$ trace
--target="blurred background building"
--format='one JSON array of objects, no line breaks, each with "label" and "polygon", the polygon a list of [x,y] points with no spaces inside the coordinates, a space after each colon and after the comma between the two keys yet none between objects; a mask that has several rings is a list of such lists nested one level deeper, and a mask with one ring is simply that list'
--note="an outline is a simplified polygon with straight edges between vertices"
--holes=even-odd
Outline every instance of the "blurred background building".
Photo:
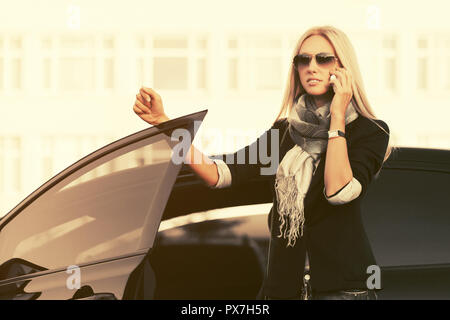
[{"label": "blurred background building", "polygon": [[311,26],[331,24],[345,31],[355,47],[366,90],[377,117],[389,123],[393,143],[398,146],[411,146],[448,149],[450,145],[450,129],[448,125],[450,89],[450,24],[447,14],[450,5],[444,0],[416,4],[399,1],[372,1],[356,0],[308,2],[281,0],[275,2],[194,0],[188,1],[23,0],[11,1],[1,0],[0,33],[0,216],[6,214],[12,207],[47,180],[69,165],[105,144],[150,126],[134,114],[132,108],[136,94],[142,85],[151,86],[161,94],[167,114],[172,118],[205,109],[210,109],[195,144],[209,154],[233,151],[249,143],[270,126],[278,113],[294,46],[299,36]]}]

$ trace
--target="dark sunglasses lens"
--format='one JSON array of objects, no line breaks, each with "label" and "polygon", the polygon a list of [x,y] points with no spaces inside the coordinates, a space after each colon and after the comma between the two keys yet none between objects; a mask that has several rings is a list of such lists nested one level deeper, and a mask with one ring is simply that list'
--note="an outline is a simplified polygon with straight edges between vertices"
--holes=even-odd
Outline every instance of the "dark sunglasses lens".
[{"label": "dark sunglasses lens", "polygon": [[295,63],[297,66],[302,65],[302,66],[309,65],[310,61],[311,61],[311,57],[306,55],[297,55],[295,61]]},{"label": "dark sunglasses lens", "polygon": [[321,65],[328,65],[334,62],[334,56],[326,55],[317,55],[316,58],[317,63]]}]

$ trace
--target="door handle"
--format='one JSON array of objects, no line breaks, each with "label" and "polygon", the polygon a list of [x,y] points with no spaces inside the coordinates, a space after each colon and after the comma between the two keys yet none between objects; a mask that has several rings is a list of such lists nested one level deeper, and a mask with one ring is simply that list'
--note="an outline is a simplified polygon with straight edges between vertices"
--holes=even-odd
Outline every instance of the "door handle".
[{"label": "door handle", "polygon": [[113,293],[105,292],[95,293],[91,286],[87,285],[85,285],[78,289],[70,300],[117,300],[117,299]]},{"label": "door handle", "polygon": [[96,293],[90,296],[84,298],[78,299],[76,300],[117,300],[117,299],[113,293],[109,293],[105,292],[107,293]]}]

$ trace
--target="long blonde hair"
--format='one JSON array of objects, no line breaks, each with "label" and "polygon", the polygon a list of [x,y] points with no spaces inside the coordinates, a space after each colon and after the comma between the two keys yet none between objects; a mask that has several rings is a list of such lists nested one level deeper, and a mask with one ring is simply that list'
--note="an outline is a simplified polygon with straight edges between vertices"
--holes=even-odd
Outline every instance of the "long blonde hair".
[{"label": "long blonde hair", "polygon": [[[307,92],[301,84],[296,68],[292,62],[293,58],[297,55],[303,42],[309,37],[313,35],[320,35],[327,39],[335,49],[336,55],[343,67],[351,73],[353,81],[352,83],[353,99],[357,113],[369,119],[384,131],[390,138],[390,134],[373,120],[377,119],[373,110],[367,98],[364,88],[362,78],[354,49],[346,34],[342,31],[332,26],[317,26],[309,29],[299,38],[293,52],[291,59],[291,64],[281,106],[281,109],[275,121],[288,115],[294,104],[295,98]],[[391,153],[396,148],[389,141],[383,163],[388,159]]]}]

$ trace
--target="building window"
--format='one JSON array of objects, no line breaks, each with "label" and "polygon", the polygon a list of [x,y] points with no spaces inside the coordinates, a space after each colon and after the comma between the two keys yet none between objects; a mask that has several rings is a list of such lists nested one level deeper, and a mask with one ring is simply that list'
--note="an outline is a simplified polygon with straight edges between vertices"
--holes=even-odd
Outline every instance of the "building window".
[{"label": "building window", "polygon": [[281,88],[282,83],[284,50],[281,37],[261,35],[243,35],[241,36],[230,36],[227,42],[227,81],[229,90],[277,90]]},{"label": "building window", "polygon": [[179,37],[173,36],[175,37],[157,37],[153,39],[153,81],[155,88],[171,90],[184,90],[188,89],[188,82],[189,76],[188,71],[193,72],[193,70],[189,70],[189,65],[188,38],[183,36]]},{"label": "building window", "polygon": [[279,89],[281,84],[281,69],[282,71],[281,61],[280,57],[259,57],[254,60],[256,69],[255,77],[256,83],[256,89],[266,90],[275,89]]},{"label": "building window", "polygon": [[105,58],[104,61],[104,88],[109,89],[113,89],[114,87],[114,79],[115,81],[114,72],[114,62],[113,58]]},{"label": "building window", "polygon": [[92,91],[94,88],[94,57],[62,57],[59,61],[59,80],[60,89],[67,91]]},{"label": "building window", "polygon": [[22,73],[23,75],[22,66],[22,59],[23,61],[22,52],[22,39],[19,37],[14,37],[10,39],[10,47],[12,55],[11,60],[11,73],[10,78],[11,84],[11,88],[17,90],[22,88]]},{"label": "building window", "polygon": [[115,74],[116,70],[115,61],[116,61],[115,56],[115,47],[116,47],[114,39],[111,37],[107,37],[103,39],[103,45],[102,50],[99,51],[100,55],[100,59],[103,67],[103,78],[101,82],[103,86],[103,89],[111,90],[116,87],[116,78]]},{"label": "building window", "polygon": [[443,55],[444,65],[445,66],[442,70],[445,76],[445,81],[446,87],[445,85],[446,90],[450,90],[450,35],[444,39],[444,51]]},{"label": "building window", "polygon": [[59,37],[45,37],[41,39],[41,44],[42,62],[41,66],[42,80],[42,89],[62,90],[68,92],[103,90],[110,90],[115,88],[115,42],[113,37],[73,36],[66,35]]},{"label": "building window", "polygon": [[17,193],[22,191],[22,176],[21,172],[22,166],[22,158],[21,153],[22,148],[21,137],[0,137],[0,192],[5,193]]},{"label": "building window", "polygon": [[90,37],[62,36],[59,40],[59,51],[60,53],[58,58],[59,68],[59,88],[65,91],[92,91],[94,88],[95,69],[94,62],[95,55],[94,50],[94,39]]},{"label": "building window", "polygon": [[429,39],[425,36],[420,36],[417,40],[417,48],[418,52],[417,65],[417,88],[423,90],[428,89],[428,83],[429,65],[428,61],[430,52]]},{"label": "building window", "polygon": [[165,89],[172,90],[186,90],[188,86],[188,59],[185,57],[155,57],[153,61],[154,61],[154,71],[153,75],[154,77],[153,81],[155,88]]},{"label": "building window", "polygon": [[0,38],[0,90],[7,91],[15,91],[23,89],[23,78],[24,74],[23,61],[23,39],[19,36],[13,36],[9,37],[5,36]]},{"label": "building window", "polygon": [[5,71],[4,66],[4,59],[1,55],[0,58],[0,90],[3,90],[4,88],[4,75]]},{"label": "building window", "polygon": [[19,58],[15,58],[11,59],[11,85],[12,89],[21,89],[22,85],[22,60]]},{"label": "building window", "polygon": [[206,89],[207,87],[207,69],[206,58],[197,58],[196,62],[197,66],[197,88],[200,89]]},{"label": "building window", "polygon": [[52,50],[53,44],[53,40],[50,38],[41,39],[41,43],[42,65],[42,70],[41,72],[42,76],[41,81],[42,79],[42,88],[48,90],[52,88],[53,86],[52,80],[54,79],[54,71],[55,60],[54,53]]},{"label": "building window", "polygon": [[54,170],[54,163],[53,159],[55,156],[55,142],[53,137],[44,137],[41,141],[42,163],[42,174],[41,176],[43,181],[50,179],[55,173]]},{"label": "building window", "polygon": [[208,89],[208,40],[205,36],[195,35],[190,36],[176,35],[166,35],[168,36],[141,37],[137,39],[136,44],[138,54],[136,62],[136,77],[139,87],[145,83],[151,83],[154,88],[165,90],[183,90],[204,91]]},{"label": "building window", "polygon": [[0,137],[0,194],[5,192],[5,144],[4,140],[6,140],[2,137]]},{"label": "building window", "polygon": [[43,88],[46,89],[50,89],[51,87],[51,78],[52,66],[51,59],[49,58],[44,58],[43,61],[43,67],[42,78]]},{"label": "building window", "polygon": [[427,91],[428,92],[448,94],[450,87],[450,34],[445,32],[443,33],[437,33],[430,35],[423,34],[418,36],[415,44],[417,51],[416,63],[417,65],[417,74],[416,85],[418,89]]},{"label": "building window", "polygon": [[434,60],[436,64],[433,68],[434,72],[434,79],[437,79],[436,83],[432,86],[448,92],[450,89],[450,36],[447,32],[446,34],[436,34],[436,47],[435,52],[436,56]]},{"label": "building window", "polygon": [[145,83],[147,82],[146,77],[147,76],[145,72],[145,58],[143,57],[139,57],[136,62],[136,70],[137,86],[140,87]]},{"label": "building window", "polygon": [[385,35],[382,40],[382,49],[383,55],[382,60],[383,71],[382,86],[383,90],[387,91],[394,92],[398,89],[397,85],[398,81],[398,64],[397,60],[398,54],[398,50],[397,37],[394,35]]},{"label": "building window", "polygon": [[153,48],[158,49],[185,49],[188,47],[188,43],[187,38],[183,37],[176,37],[172,38],[166,37],[159,37],[154,39],[153,44]]},{"label": "building window", "polygon": [[12,185],[14,191],[19,192],[22,190],[22,184],[21,180],[22,172],[22,159],[21,152],[22,148],[21,143],[21,137],[15,137],[11,139],[10,152],[11,152],[10,156],[12,167]]},{"label": "building window", "polygon": [[229,89],[234,90],[238,89],[238,84],[239,86],[238,79],[238,58],[236,57],[230,57],[228,60],[228,85]]},{"label": "building window", "polygon": [[446,82],[446,87],[444,87],[448,90],[450,90],[450,51],[445,59],[445,66],[444,70],[446,77],[446,79],[445,84]]},{"label": "building window", "polygon": [[427,89],[428,87],[428,82],[427,84],[428,76],[427,78],[428,70],[428,62],[426,57],[420,57],[418,60],[418,74],[417,85],[419,89]]}]

